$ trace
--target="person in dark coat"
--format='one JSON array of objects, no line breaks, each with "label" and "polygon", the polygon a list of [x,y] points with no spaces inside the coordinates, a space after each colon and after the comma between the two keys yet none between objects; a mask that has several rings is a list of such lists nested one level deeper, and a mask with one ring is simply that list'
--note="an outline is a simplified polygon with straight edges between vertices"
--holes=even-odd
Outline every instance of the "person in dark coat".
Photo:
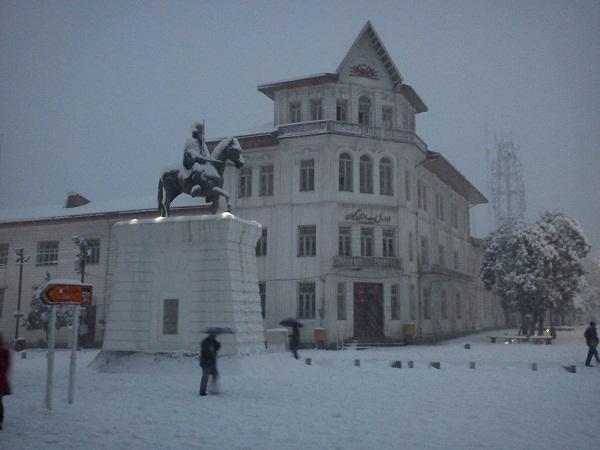
[{"label": "person in dark coat", "polygon": [[5,346],[5,344],[2,336],[0,333],[0,430],[2,429],[4,417],[4,407],[2,401],[3,396],[11,395],[11,390],[10,385],[8,379],[8,373],[11,366],[11,358],[9,350]]},{"label": "person in dark coat", "polygon": [[207,395],[207,387],[210,375],[213,377],[213,383],[216,383],[219,375],[217,368],[217,354],[221,347],[221,343],[216,340],[216,334],[210,334],[207,338],[202,341],[200,351],[200,365],[202,368],[202,373],[199,396],[203,396]]},{"label": "person in dark coat", "polygon": [[294,325],[293,327],[292,325],[292,331],[289,337],[289,347],[291,352],[292,352],[295,359],[299,359],[298,352],[299,342],[300,338],[299,331],[299,327],[298,325]]},{"label": "person in dark coat", "polygon": [[592,356],[594,356],[598,364],[600,365],[600,359],[597,348],[599,340],[596,328],[596,323],[592,321],[589,327],[585,330],[584,336],[586,339],[586,344],[589,348],[587,357],[585,365],[591,367]]}]

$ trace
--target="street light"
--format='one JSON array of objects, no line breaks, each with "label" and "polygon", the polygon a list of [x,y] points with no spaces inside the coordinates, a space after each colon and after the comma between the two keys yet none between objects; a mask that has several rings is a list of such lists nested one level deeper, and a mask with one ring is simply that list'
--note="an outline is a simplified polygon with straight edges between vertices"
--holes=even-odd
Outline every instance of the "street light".
[{"label": "street light", "polygon": [[87,251],[87,240],[73,235],[72,239],[75,244],[79,246],[79,254],[77,255],[78,259],[78,265],[76,269],[77,273],[81,274],[81,282],[84,282]]},{"label": "street light", "polygon": [[19,248],[14,251],[18,257],[16,262],[20,265],[19,274],[18,297],[17,306],[17,310],[15,313],[16,318],[15,335],[14,342],[13,344],[16,351],[24,350],[19,342],[19,337],[18,333],[19,329],[19,323],[21,315],[21,311],[20,310],[21,306],[22,284],[23,270],[23,266],[29,259],[30,257],[24,258],[24,248]]}]

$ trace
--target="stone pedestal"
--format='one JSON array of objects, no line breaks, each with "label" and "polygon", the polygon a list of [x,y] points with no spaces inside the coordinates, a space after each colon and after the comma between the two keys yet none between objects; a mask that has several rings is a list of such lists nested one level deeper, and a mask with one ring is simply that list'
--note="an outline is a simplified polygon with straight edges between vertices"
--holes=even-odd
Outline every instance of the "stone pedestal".
[{"label": "stone pedestal", "polygon": [[255,247],[262,228],[257,222],[243,220],[227,213],[208,216],[174,217],[117,222],[113,228],[117,241],[117,254],[114,280],[103,347],[103,351],[198,352],[200,343],[206,336],[201,330],[210,325],[225,325],[233,328],[237,334],[218,336],[223,345],[219,355],[245,354],[265,351],[255,252]]}]

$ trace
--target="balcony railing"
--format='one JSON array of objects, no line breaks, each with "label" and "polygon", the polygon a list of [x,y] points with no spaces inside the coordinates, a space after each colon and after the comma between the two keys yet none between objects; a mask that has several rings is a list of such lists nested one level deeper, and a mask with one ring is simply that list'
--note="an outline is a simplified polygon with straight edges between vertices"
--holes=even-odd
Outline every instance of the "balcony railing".
[{"label": "balcony railing", "polygon": [[428,149],[426,143],[419,138],[416,134],[412,132],[393,129],[389,129],[346,122],[342,122],[327,120],[317,121],[296,123],[281,125],[278,128],[278,137],[282,138],[302,136],[329,133],[335,133],[356,136],[377,138],[397,142],[414,144],[424,152]]},{"label": "balcony railing", "polygon": [[333,267],[336,268],[341,268],[358,269],[367,268],[390,269],[402,269],[401,258],[373,257],[344,256],[334,256]]}]

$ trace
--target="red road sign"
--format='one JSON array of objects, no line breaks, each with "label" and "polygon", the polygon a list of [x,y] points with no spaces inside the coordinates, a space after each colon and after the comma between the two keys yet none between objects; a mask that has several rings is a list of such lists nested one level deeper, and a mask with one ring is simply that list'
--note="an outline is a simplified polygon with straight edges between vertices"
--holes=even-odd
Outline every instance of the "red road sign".
[{"label": "red road sign", "polygon": [[36,297],[46,304],[53,305],[90,305],[92,302],[92,286],[69,280],[51,280],[46,283],[36,290]]}]

